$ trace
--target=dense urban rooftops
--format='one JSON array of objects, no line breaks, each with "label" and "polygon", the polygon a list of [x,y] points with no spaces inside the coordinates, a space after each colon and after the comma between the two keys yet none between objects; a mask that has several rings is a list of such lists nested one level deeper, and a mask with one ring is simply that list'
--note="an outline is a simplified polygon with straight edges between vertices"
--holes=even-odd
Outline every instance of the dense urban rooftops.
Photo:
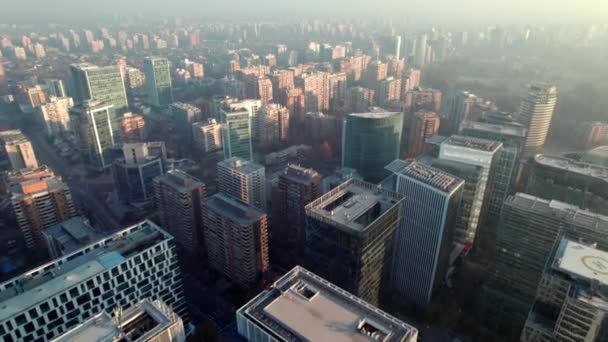
[{"label": "dense urban rooftops", "polygon": [[242,315],[279,341],[331,341],[336,342],[359,341],[380,341],[384,342],[401,341],[415,341],[419,332],[416,328],[393,317],[299,266],[293,269],[276,282],[271,288],[263,292],[237,311],[237,315]]}]

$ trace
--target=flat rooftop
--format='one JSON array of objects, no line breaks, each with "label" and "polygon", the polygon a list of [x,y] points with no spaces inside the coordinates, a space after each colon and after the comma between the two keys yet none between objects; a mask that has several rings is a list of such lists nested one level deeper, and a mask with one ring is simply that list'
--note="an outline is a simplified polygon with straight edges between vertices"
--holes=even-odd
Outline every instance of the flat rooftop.
[{"label": "flat rooftop", "polygon": [[469,137],[457,135],[453,135],[446,139],[442,144],[461,147],[478,150],[489,152],[493,152],[497,150],[501,147],[501,143],[496,141],[484,139]]},{"label": "flat rooftop", "polygon": [[399,112],[392,112],[386,111],[380,108],[375,108],[371,107],[372,111],[365,113],[352,113],[347,116],[358,118],[371,119],[384,119],[399,115],[403,115],[403,113]]},{"label": "flat rooftop", "polygon": [[289,164],[286,169],[285,168],[281,174],[284,177],[300,183],[308,183],[316,179],[320,181],[322,177],[317,171],[311,168],[306,168],[302,166],[294,164]]},{"label": "flat rooftop", "polygon": [[59,243],[62,249],[63,253],[70,253],[89,244],[102,238],[103,235],[94,230],[85,217],[81,216],[77,216],[60,223],[54,225],[44,230],[44,235],[53,239]]},{"label": "flat rooftop", "polygon": [[603,231],[608,231],[608,216],[606,216],[581,209],[577,206],[555,200],[546,200],[538,197],[523,193],[517,193],[507,198],[504,202],[525,210],[549,216],[562,217],[567,223],[580,225]]},{"label": "flat rooftop", "polygon": [[381,188],[374,184],[355,179],[350,179],[307,205],[306,210],[307,214],[318,219],[348,232],[362,233],[369,226],[385,214],[390,209],[397,205],[402,200],[401,196],[396,193]]},{"label": "flat rooftop", "polygon": [[608,182],[608,167],[599,166],[599,165],[576,161],[576,160],[560,157],[539,154],[534,156],[534,161],[541,165],[548,166],[577,174],[601,179]]},{"label": "flat rooftop", "polygon": [[591,246],[572,241],[566,239],[562,239],[552,264],[553,269],[560,272],[566,273],[575,278],[590,281],[594,280],[603,285],[608,285],[608,252],[600,250]]},{"label": "flat rooftop", "polygon": [[252,206],[232,198],[221,193],[217,193],[205,201],[205,207],[223,216],[243,225],[250,225],[256,222],[266,214]]},{"label": "flat rooftop", "polygon": [[180,102],[176,102],[169,105],[173,108],[175,108],[186,111],[199,111],[201,110],[197,107],[193,105],[186,103]]},{"label": "flat rooftop", "polygon": [[219,169],[219,167],[230,169],[239,173],[244,174],[248,174],[259,171],[265,168],[261,165],[254,162],[237,157],[232,157],[222,161],[217,164]]},{"label": "flat rooftop", "polygon": [[113,342],[117,340],[127,342],[144,342],[164,331],[181,320],[173,311],[160,300],[153,301],[143,300],[142,301],[128,308],[122,312],[120,324],[107,313],[102,312],[92,317],[52,340],[54,342]]},{"label": "flat rooftop", "polygon": [[281,278],[268,290],[264,291],[237,311],[237,315],[242,315],[279,341],[297,341],[372,342],[415,341],[419,332],[416,328],[393,317],[332,284],[304,268],[297,266]]},{"label": "flat rooftop", "polygon": [[506,135],[516,137],[525,138],[527,133],[527,129],[523,126],[519,127],[511,124],[507,125],[496,124],[490,123],[471,121],[464,121],[459,128],[464,129],[470,129],[488,132],[496,134]]},{"label": "flat rooftop", "polygon": [[404,170],[400,172],[399,177],[406,176],[421,182],[445,193],[451,193],[463,184],[464,180],[446,172],[428,165],[416,161],[409,164]]},{"label": "flat rooftop", "polygon": [[21,143],[29,141],[27,137],[23,134],[21,130],[16,129],[14,130],[10,130],[0,131],[0,141],[4,144],[10,144]]},{"label": "flat rooftop", "polygon": [[201,182],[198,178],[194,177],[183,171],[178,169],[169,170],[166,174],[156,177],[159,181],[170,185],[174,188],[182,192],[186,192],[195,188],[204,183]]},{"label": "flat rooftop", "polygon": [[172,237],[150,221],[146,220],[138,224],[122,230],[112,235],[48,263],[33,269],[21,275],[0,284],[0,322],[72,287],[96,275],[121,263],[126,259],[164,240],[172,239]]}]

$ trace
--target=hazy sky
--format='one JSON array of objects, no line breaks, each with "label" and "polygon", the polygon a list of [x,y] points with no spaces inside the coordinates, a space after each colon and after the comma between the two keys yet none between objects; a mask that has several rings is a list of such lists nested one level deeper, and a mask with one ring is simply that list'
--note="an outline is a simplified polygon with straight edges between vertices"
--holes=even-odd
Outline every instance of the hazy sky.
[{"label": "hazy sky", "polygon": [[117,13],[141,13],[145,15],[173,15],[181,13],[185,16],[212,16],[218,19],[229,15],[254,17],[259,16],[270,17],[281,14],[290,15],[299,14],[309,17],[319,16],[324,17],[341,14],[351,16],[372,15],[376,16],[389,15],[394,18],[407,17],[431,22],[443,20],[452,24],[460,22],[467,23],[478,21],[485,23],[526,23],[543,22],[585,22],[608,23],[608,0],[365,0],[212,0],[31,0],[22,2],[17,0],[1,0],[0,19],[14,21],[18,18],[65,17],[72,18],[85,16],[96,13],[110,14]]}]

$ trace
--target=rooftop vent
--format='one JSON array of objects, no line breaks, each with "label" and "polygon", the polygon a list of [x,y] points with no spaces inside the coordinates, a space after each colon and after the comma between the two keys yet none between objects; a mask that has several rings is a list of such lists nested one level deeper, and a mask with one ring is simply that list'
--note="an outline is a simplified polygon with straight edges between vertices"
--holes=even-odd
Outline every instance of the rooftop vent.
[{"label": "rooftop vent", "polygon": [[300,295],[308,300],[311,300],[318,292],[318,291],[310,287],[305,283],[301,281],[294,285],[293,290]]},{"label": "rooftop vent", "polygon": [[365,320],[361,320],[358,325],[357,330],[358,332],[371,338],[376,341],[380,341],[381,342],[387,339],[388,334],[376,326]]}]

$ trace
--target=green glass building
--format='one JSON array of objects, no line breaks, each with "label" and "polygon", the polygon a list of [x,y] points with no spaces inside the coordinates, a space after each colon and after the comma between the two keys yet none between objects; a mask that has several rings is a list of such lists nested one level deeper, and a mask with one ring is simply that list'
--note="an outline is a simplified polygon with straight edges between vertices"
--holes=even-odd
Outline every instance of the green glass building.
[{"label": "green glass building", "polygon": [[147,103],[157,107],[166,107],[172,103],[173,103],[173,97],[171,77],[171,65],[167,58],[149,57],[144,60],[144,72],[146,79]]},{"label": "green glass building", "polygon": [[97,101],[85,101],[83,104],[72,108],[70,111],[71,120],[75,124],[82,146],[82,152],[89,165],[93,168],[100,171],[111,165],[110,161],[107,154],[107,149],[113,147],[115,143],[112,127],[112,123],[113,105]]},{"label": "green glass building", "polygon": [[251,136],[252,138],[251,123],[251,118],[248,110],[229,110],[227,111],[222,111],[222,120],[223,124],[222,131],[222,142],[224,154],[224,158],[239,157],[246,160],[252,160],[253,156]]},{"label": "green glass building", "polygon": [[121,114],[128,111],[128,103],[123,78],[119,67],[116,65],[101,67],[88,63],[82,63],[80,64],[74,64],[70,66],[71,77],[72,79],[73,97],[76,104],[82,104],[88,100],[94,100],[103,101],[104,103],[113,105],[113,109],[116,113],[115,116],[121,116]]},{"label": "green glass building", "polygon": [[383,168],[399,157],[403,122],[403,113],[397,112],[388,112],[380,110],[376,110],[368,113],[354,113],[347,116],[343,124],[342,147],[342,168],[353,168],[368,182],[377,183],[387,177],[390,173]]}]

